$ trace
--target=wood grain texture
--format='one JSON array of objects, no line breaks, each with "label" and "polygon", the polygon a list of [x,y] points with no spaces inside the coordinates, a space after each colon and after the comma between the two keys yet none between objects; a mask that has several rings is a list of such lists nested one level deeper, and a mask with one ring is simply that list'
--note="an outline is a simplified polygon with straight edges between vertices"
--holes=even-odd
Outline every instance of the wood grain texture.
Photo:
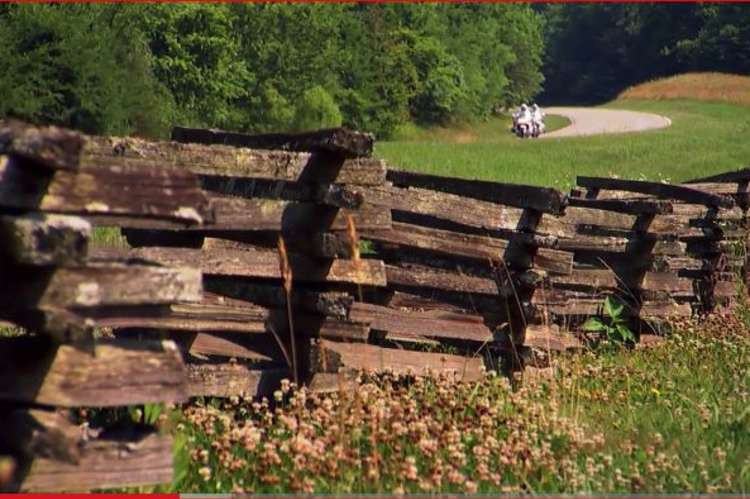
[{"label": "wood grain texture", "polygon": [[222,144],[246,148],[309,152],[321,151],[345,158],[354,157],[366,157],[371,155],[373,147],[374,138],[372,134],[354,131],[344,128],[331,128],[299,133],[246,134],[213,129],[203,129],[180,127],[173,127],[170,139],[181,143]]},{"label": "wood grain texture", "polygon": [[99,340],[92,355],[67,345],[56,346],[45,338],[39,337],[3,338],[0,350],[0,400],[42,404],[63,407],[107,407],[156,402],[180,402],[186,400],[185,370],[181,356],[175,344],[171,341],[153,342],[134,342],[119,340]]},{"label": "wood grain texture", "polygon": [[121,158],[110,158],[98,160],[96,164],[82,166],[76,171],[59,170],[48,173],[40,173],[24,164],[27,160],[16,157],[0,156],[0,208],[26,209],[73,215],[105,215],[180,222],[186,225],[199,224],[213,219],[208,202],[195,175],[183,169],[146,167],[130,163]]},{"label": "wood grain texture", "polygon": [[370,371],[377,371],[388,370],[402,374],[412,373],[417,374],[424,374],[428,371],[435,373],[453,373],[465,381],[476,381],[484,375],[484,366],[482,358],[470,357],[465,357],[457,355],[411,351],[392,348],[384,348],[372,345],[352,343],[335,342],[326,340],[320,340],[313,346],[311,363],[313,372],[338,372],[340,368]]},{"label": "wood grain texture", "polygon": [[88,245],[91,234],[91,224],[84,219],[77,217],[34,213],[20,216],[0,215],[0,252],[17,263],[31,265],[61,265],[81,263],[85,260],[88,252]]},{"label": "wood grain texture", "polygon": [[88,137],[81,160],[85,164],[109,157],[122,157],[134,163],[150,167],[178,167],[203,176],[214,176],[239,179],[261,179],[297,182],[324,181],[355,185],[381,185],[385,180],[386,166],[382,160],[372,158],[336,159],[324,152],[299,152],[242,148],[225,145],[208,145],[189,143],[148,141],[134,138],[108,137]]},{"label": "wood grain texture", "polygon": [[260,369],[238,363],[222,363],[220,364],[191,364],[187,366],[188,374],[188,391],[190,396],[211,396],[220,397],[243,396],[251,397],[260,396],[268,396],[279,387],[282,379],[292,379],[291,371],[284,367]]},{"label": "wood grain texture", "polygon": [[[243,249],[211,249],[208,240],[203,250],[180,248],[138,248],[125,252],[128,256],[150,260],[169,266],[190,267],[201,270],[206,276],[230,276],[280,279],[278,252],[250,247]],[[290,255],[290,263],[295,281],[308,282],[327,282],[350,283],[377,286],[385,286],[387,282],[384,264],[378,260],[315,260],[299,255]]]},{"label": "wood grain texture", "polygon": [[172,437],[167,435],[149,434],[133,440],[107,439],[98,439],[88,442],[82,447],[79,461],[75,464],[44,458],[34,459],[19,486],[21,492],[69,492],[135,486],[152,485],[171,482],[173,477],[173,460]]}]

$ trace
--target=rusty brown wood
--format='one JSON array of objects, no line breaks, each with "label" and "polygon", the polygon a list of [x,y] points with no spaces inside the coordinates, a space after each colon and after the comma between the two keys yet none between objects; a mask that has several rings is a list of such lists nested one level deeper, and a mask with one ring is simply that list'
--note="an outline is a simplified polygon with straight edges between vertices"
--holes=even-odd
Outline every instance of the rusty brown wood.
[{"label": "rusty brown wood", "polygon": [[478,200],[463,197],[453,194],[416,188],[399,188],[389,184],[381,186],[369,186],[362,189],[363,194],[368,203],[392,209],[394,219],[412,224],[415,216],[421,217],[419,224],[440,229],[445,222],[467,228],[482,235],[486,229],[498,229],[511,230],[527,228],[523,220],[523,210]]},{"label": "rusty brown wood", "polygon": [[96,321],[96,325],[118,329],[138,328],[177,331],[221,331],[254,334],[266,333],[265,322],[268,315],[268,309],[251,303],[207,294],[202,302],[197,304],[148,305],[131,307],[104,307],[89,309],[79,309],[80,313]]},{"label": "rusty brown wood", "polygon": [[[141,248],[129,250],[124,253],[130,256],[155,261],[168,266],[190,267],[201,270],[205,275],[249,277],[276,279],[280,279],[278,254],[274,251],[257,249],[250,247],[244,250],[234,249],[221,249],[211,250],[210,245],[202,250],[182,248]],[[301,282],[335,282],[379,286],[385,286],[387,281],[383,263],[378,260],[342,260],[320,261],[293,254],[290,258],[294,279]]]},{"label": "rusty brown wood", "polygon": [[208,193],[208,197],[215,214],[215,222],[201,226],[185,228],[173,226],[175,229],[191,231],[208,235],[220,233],[247,231],[289,231],[294,227],[304,227],[313,223],[319,223],[335,231],[346,231],[347,217],[351,216],[355,225],[360,230],[391,228],[391,213],[386,209],[366,204],[357,210],[340,209],[336,210],[312,204],[266,199],[249,199]]},{"label": "rusty brown wood", "polygon": [[[200,270],[186,266],[182,268],[167,268],[148,265],[124,263],[120,262],[91,262],[82,267],[40,269],[33,267],[0,265],[0,281],[16,283],[12,286],[0,289],[0,310],[18,310],[44,308],[86,307],[118,305],[159,304],[179,302],[197,302],[201,300],[202,287]],[[94,254],[102,251],[97,249]]]},{"label": "rusty brown wood", "polygon": [[257,361],[281,363],[285,362],[284,354],[274,339],[270,334],[256,335],[247,335],[232,333],[197,333],[190,345],[189,352],[193,354],[245,359]]},{"label": "rusty brown wood", "polygon": [[341,368],[354,370],[375,371],[389,370],[401,374],[413,373],[419,375],[427,372],[438,373],[452,373],[464,381],[478,381],[484,374],[484,364],[481,358],[438,353],[411,351],[392,348],[384,348],[372,345],[357,343],[348,343],[320,340],[311,349],[311,366],[312,372],[336,372]]},{"label": "rusty brown wood", "polygon": [[36,163],[52,169],[77,170],[79,166],[79,156],[85,142],[84,137],[76,132],[55,126],[39,127],[15,120],[8,120],[0,123],[0,154],[17,156],[29,159],[33,159]]},{"label": "rusty brown wood", "polygon": [[199,175],[224,177],[230,183],[237,179],[260,179],[304,182],[314,180],[356,185],[381,185],[385,180],[385,164],[382,160],[371,158],[362,158],[334,161],[325,153],[314,153],[262,150],[219,145],[186,144],[175,142],[155,142],[132,138],[106,137],[88,137],[82,159],[82,163],[90,163],[104,157],[121,157],[146,167],[172,166],[188,170]]},{"label": "rusty brown wood", "polygon": [[561,352],[571,350],[580,350],[584,348],[583,343],[570,332],[561,331],[559,327],[555,325],[529,325],[526,329],[524,335],[524,345],[533,348],[541,350]]},{"label": "rusty brown wood", "polygon": [[171,482],[173,477],[173,442],[171,436],[152,433],[126,439],[119,437],[108,439],[101,438],[87,442],[83,445],[78,463],[74,464],[46,458],[41,458],[33,460],[19,487],[21,492],[62,492],[87,491],[93,489],[122,488],[128,486],[138,486],[153,485]]},{"label": "rusty brown wood", "polygon": [[96,215],[125,216],[181,222],[187,225],[199,224],[213,219],[207,199],[200,187],[197,177],[188,171],[175,168],[147,168],[116,158],[100,161],[96,166],[83,166],[77,171],[58,170],[50,173],[40,173],[23,165],[25,159],[0,155],[0,207],[32,210],[75,215]]},{"label": "rusty brown wood", "polygon": [[[543,248],[535,250],[526,245],[522,234],[518,234],[522,248],[515,252],[509,251],[512,242],[502,239],[437,229],[398,222],[394,222],[391,229],[383,230],[366,230],[361,233],[362,238],[384,243],[423,250],[442,255],[454,256],[487,262],[498,262],[519,263],[523,266],[535,266],[543,270],[565,273],[570,271],[573,257],[572,253]],[[528,257],[528,262],[520,258],[519,251]]]},{"label": "rusty brown wood", "polygon": [[413,338],[435,338],[461,340],[482,343],[493,342],[494,335],[481,316],[438,311],[419,311],[403,310],[365,303],[357,302],[352,306],[351,319],[355,321],[369,322],[372,329],[386,332],[389,335]]},{"label": "rusty brown wood", "polygon": [[93,355],[66,345],[55,346],[44,337],[17,337],[2,339],[0,370],[0,400],[32,403],[63,407],[79,407],[84,406],[107,407],[157,402],[180,402],[186,400],[185,370],[180,353],[172,341],[155,342],[112,340],[98,340]]},{"label": "rusty brown wood", "polygon": [[524,209],[531,209],[541,212],[562,215],[567,204],[567,196],[556,189],[516,184],[503,183],[430,175],[389,169],[386,178],[395,185],[405,187],[416,187],[451,193],[463,196]]},{"label": "rusty brown wood", "polygon": [[401,266],[391,265],[386,265],[387,280],[389,287],[428,288],[475,294],[496,295],[506,294],[509,290],[505,289],[499,290],[495,280],[486,278],[473,276],[430,267],[415,265],[405,265]]},{"label": "rusty brown wood", "polygon": [[330,153],[342,157],[366,157],[371,155],[373,147],[374,138],[372,134],[354,131],[344,128],[331,128],[307,132],[295,133],[248,134],[212,129],[204,129],[180,127],[173,127],[171,136],[172,140],[183,143],[220,144],[246,148],[308,152],[321,151]]},{"label": "rusty brown wood", "polygon": [[188,373],[188,391],[191,396],[210,396],[221,397],[242,396],[253,397],[270,395],[279,387],[282,379],[292,379],[291,372],[285,367],[261,368],[239,363],[221,363],[217,364],[191,364],[187,365]]},{"label": "rusty brown wood", "polygon": [[2,245],[0,251],[17,263],[31,265],[61,265],[82,263],[87,256],[89,240],[91,236],[91,225],[84,219],[77,217],[34,213],[18,216],[0,215],[0,241]]},{"label": "rusty brown wood", "polygon": [[[270,308],[284,308],[286,304],[286,295],[280,284],[275,284],[238,280],[231,277],[206,277],[204,285],[206,290],[211,292],[241,300],[246,300]],[[293,309],[310,313],[341,318],[347,318],[354,298],[347,293],[339,292],[318,292],[309,290],[293,289],[291,294]]]},{"label": "rusty brown wood", "polygon": [[592,199],[569,197],[569,206],[574,207],[590,208],[634,215],[659,215],[672,213],[673,209],[672,203],[666,201],[650,200],[620,200]]},{"label": "rusty brown wood", "polygon": [[652,195],[664,199],[673,199],[690,203],[703,204],[707,206],[730,208],[734,206],[734,202],[731,197],[715,194],[697,189],[694,184],[689,187],[680,185],[646,181],[578,176],[577,184],[588,189],[594,189],[628,191],[641,194]]}]

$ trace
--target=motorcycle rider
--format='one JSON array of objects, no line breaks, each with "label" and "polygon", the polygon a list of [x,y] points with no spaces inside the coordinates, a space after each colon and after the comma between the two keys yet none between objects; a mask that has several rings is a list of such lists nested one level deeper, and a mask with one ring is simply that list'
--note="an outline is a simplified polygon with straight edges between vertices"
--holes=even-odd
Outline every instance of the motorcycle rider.
[{"label": "motorcycle rider", "polygon": [[517,128],[518,122],[524,111],[525,104],[522,104],[518,109],[512,112],[512,127],[511,132],[516,133],[517,132]]},{"label": "motorcycle rider", "polygon": [[533,125],[532,122],[532,118],[533,118],[531,110],[528,105],[524,103],[521,106],[518,112],[514,114],[514,122],[513,131],[517,134],[522,133],[522,130],[518,128],[521,125],[525,125],[531,129]]},{"label": "motorcycle rider", "polygon": [[539,107],[535,102],[531,107],[532,125],[534,127],[535,137],[544,132],[545,128],[544,121],[545,114]]}]

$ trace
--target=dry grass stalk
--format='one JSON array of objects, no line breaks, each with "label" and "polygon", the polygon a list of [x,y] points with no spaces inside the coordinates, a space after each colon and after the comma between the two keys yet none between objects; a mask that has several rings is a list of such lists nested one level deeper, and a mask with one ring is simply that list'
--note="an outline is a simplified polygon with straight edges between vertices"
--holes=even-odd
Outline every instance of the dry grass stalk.
[{"label": "dry grass stalk", "polygon": [[[353,218],[351,214],[346,214],[347,226],[347,232],[352,254],[352,259],[357,266],[361,260],[359,238]],[[361,285],[357,284],[359,301],[362,302],[363,298]]]},{"label": "dry grass stalk", "polygon": [[297,360],[296,349],[296,341],[293,324],[291,298],[293,274],[289,261],[288,256],[283,238],[279,235],[278,242],[279,264],[283,287],[285,292],[286,300],[287,316],[290,335],[290,340],[292,355],[290,368],[293,370],[294,383],[298,384]]}]

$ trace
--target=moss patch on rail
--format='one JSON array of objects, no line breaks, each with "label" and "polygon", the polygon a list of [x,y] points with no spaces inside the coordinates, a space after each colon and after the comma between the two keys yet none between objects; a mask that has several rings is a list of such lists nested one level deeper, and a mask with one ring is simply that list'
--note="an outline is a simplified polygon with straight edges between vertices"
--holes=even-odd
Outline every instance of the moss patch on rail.
[{"label": "moss patch on rail", "polygon": [[649,101],[628,100],[612,102],[605,107],[657,113],[671,118],[673,125],[667,128],[643,132],[585,137],[536,140],[522,140],[515,137],[507,130],[500,130],[489,139],[480,126],[477,140],[469,143],[449,143],[418,139],[382,142],[376,144],[376,155],[400,168],[436,174],[556,187],[566,190],[573,186],[577,175],[607,176],[614,175],[624,178],[681,181],[746,166],[750,160],[750,117],[746,107],[730,104],[689,100]]}]

